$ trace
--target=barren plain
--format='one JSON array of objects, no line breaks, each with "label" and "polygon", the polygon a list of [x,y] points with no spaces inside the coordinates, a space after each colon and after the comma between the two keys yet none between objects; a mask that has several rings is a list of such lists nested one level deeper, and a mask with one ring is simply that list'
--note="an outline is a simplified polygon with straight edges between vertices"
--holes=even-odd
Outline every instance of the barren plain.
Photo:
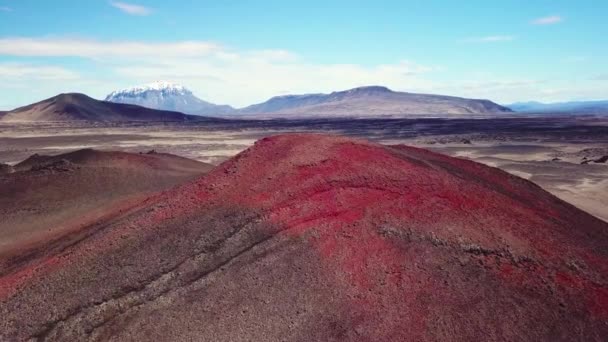
[{"label": "barren plain", "polygon": [[155,151],[177,155],[216,165],[246,149],[258,139],[275,134],[294,132],[326,132],[364,138],[388,145],[405,144],[429,149],[452,156],[469,159],[495,167],[532,181],[562,199],[608,222],[608,163],[601,158],[608,155],[608,118],[589,116],[555,116],[494,119],[407,119],[361,120],[340,119],[332,120],[276,120],[254,121],[242,120],[224,123],[156,124],[98,124],[51,123],[37,124],[0,124],[0,163],[13,165],[35,154],[52,155],[88,148],[112,151],[141,152]]}]

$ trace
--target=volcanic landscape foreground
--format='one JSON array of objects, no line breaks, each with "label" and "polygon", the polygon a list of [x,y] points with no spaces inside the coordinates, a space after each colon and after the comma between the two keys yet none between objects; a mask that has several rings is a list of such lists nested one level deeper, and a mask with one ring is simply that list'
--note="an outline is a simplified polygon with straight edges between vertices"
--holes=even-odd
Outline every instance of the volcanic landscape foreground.
[{"label": "volcanic landscape foreground", "polygon": [[608,120],[594,115],[472,119],[379,119],[249,120],[183,123],[1,123],[0,133],[0,214],[0,328],[0,340],[99,341],[340,341],[527,340],[602,341],[608,334],[608,231],[607,166]]},{"label": "volcanic landscape foreground", "polygon": [[534,182],[553,194],[608,222],[608,163],[594,163],[608,154],[608,118],[604,116],[525,116],[520,113],[518,117],[474,119],[357,119],[273,120],[235,120],[226,122],[180,123],[82,123],[77,122],[33,123],[0,123],[0,163],[16,164],[34,154],[58,154],[85,148],[139,153],[154,150],[173,154],[207,163],[217,165],[249,147],[257,140],[270,135],[297,132],[324,132],[368,139],[383,144],[405,144],[428,149],[456,157],[469,159],[499,168]]}]

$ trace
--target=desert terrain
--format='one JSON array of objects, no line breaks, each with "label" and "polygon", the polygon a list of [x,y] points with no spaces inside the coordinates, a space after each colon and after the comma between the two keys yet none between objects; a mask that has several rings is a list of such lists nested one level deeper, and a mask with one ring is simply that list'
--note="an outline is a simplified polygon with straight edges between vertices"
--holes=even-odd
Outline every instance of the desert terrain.
[{"label": "desert terrain", "polygon": [[501,169],[534,182],[553,194],[608,222],[608,163],[598,162],[608,154],[608,118],[599,116],[531,116],[499,119],[430,119],[290,120],[239,120],[224,122],[146,124],[138,123],[38,123],[0,124],[0,163],[14,165],[34,154],[60,154],[85,148],[139,153],[154,150],[217,165],[249,147],[258,139],[275,134],[299,132],[325,132],[363,138],[389,145],[404,144],[426,148],[452,156],[469,159]]}]

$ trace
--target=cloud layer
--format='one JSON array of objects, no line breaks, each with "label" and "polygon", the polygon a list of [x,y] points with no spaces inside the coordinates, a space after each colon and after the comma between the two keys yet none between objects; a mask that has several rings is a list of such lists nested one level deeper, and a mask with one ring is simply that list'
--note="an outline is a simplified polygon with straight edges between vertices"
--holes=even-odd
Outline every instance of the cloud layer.
[{"label": "cloud layer", "polygon": [[532,22],[532,24],[537,25],[551,25],[559,23],[563,21],[563,17],[556,15],[551,15],[553,16],[548,16],[535,19]]},{"label": "cloud layer", "polygon": [[492,36],[476,37],[468,38],[464,40],[463,41],[463,42],[468,43],[485,43],[506,42],[515,40],[515,37],[511,35],[490,35]]},{"label": "cloud layer", "polygon": [[120,10],[125,13],[132,15],[141,16],[146,16],[151,14],[152,13],[151,9],[148,8],[144,6],[128,3],[116,1],[110,1],[110,5]]},{"label": "cloud layer", "polygon": [[23,80],[47,80],[60,81],[75,80],[79,78],[78,73],[71,71],[67,69],[55,66],[39,65],[34,65],[19,63],[0,63],[0,79]]},{"label": "cloud layer", "polygon": [[399,60],[392,63],[367,66],[356,64],[323,64],[306,62],[302,57],[285,50],[235,50],[212,42],[196,41],[153,43],[130,41],[109,42],[105,41],[66,39],[7,38],[0,40],[0,55],[23,57],[80,57],[95,63],[106,77],[112,77],[113,84],[107,88],[108,92],[115,87],[123,87],[165,79],[182,83],[191,88],[202,97],[217,102],[241,106],[264,100],[277,94],[290,93],[325,92],[365,85],[380,84],[399,89],[429,89],[430,83],[420,76],[439,70],[436,66],[423,65],[407,60]]},{"label": "cloud layer", "polygon": [[592,77],[591,80],[600,81],[608,81],[608,73],[604,74],[600,74]]},{"label": "cloud layer", "polygon": [[[311,62],[304,57],[282,49],[242,50],[207,41],[150,42],[134,41],[107,41],[67,38],[0,38],[0,55],[14,60],[35,62],[0,62],[0,89],[28,89],[28,92],[16,92],[30,96],[50,97],[60,92],[80,91],[101,99],[115,89],[152,82],[163,79],[183,84],[194,91],[196,95],[206,100],[220,104],[228,104],[239,107],[263,101],[275,95],[327,92],[367,85],[383,85],[395,90],[452,95],[477,98],[486,98],[502,103],[531,99],[550,101],[574,98],[605,98],[605,89],[595,86],[573,88],[571,82],[538,80],[511,74],[503,74],[493,66],[491,73],[482,70],[450,70],[444,66],[423,64],[403,58],[386,63],[365,65],[356,63],[329,63]],[[510,41],[516,37],[498,35],[467,39],[471,43],[486,43]],[[83,62],[68,66],[62,64],[52,65],[63,57],[78,58]],[[6,102],[0,105],[3,109],[22,103]],[[13,99],[0,99],[6,101],[18,101]]]},{"label": "cloud layer", "polygon": [[216,44],[207,42],[191,41],[160,43],[151,43],[131,41],[125,41],[103,42],[94,40],[72,39],[23,38],[5,38],[0,40],[0,55],[18,56],[57,57],[73,57],[100,58],[117,57],[122,58],[153,57],[157,58],[168,57],[202,57],[221,52],[223,48]]}]

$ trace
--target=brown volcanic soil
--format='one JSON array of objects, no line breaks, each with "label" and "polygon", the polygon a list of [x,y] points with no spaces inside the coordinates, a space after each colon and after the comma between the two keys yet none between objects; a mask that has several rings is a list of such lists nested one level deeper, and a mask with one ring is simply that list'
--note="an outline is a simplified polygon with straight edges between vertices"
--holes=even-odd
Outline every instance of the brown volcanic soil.
[{"label": "brown volcanic soil", "polygon": [[54,156],[35,155],[7,170],[17,172],[0,174],[0,257],[17,253],[22,254],[24,249],[83,226],[96,222],[108,215],[113,215],[138,203],[152,194],[193,179],[210,170],[211,165],[168,154],[136,154],[120,152],[105,152],[88,149]]},{"label": "brown volcanic soil", "polygon": [[530,340],[601,341],[608,333],[608,225],[545,192],[532,183],[490,167],[405,146],[387,147],[358,140],[322,135],[287,135],[267,138],[197,180],[154,197],[128,213],[81,230],[79,240],[51,242],[39,248],[35,256],[12,261],[0,270],[0,340],[76,340],[319,341]]},{"label": "brown volcanic soil", "polygon": [[67,122],[72,121],[111,122],[134,121],[152,122],[157,121],[163,122],[210,121],[220,122],[224,120],[199,116],[187,115],[179,112],[156,110],[133,105],[114,103],[96,100],[83,94],[75,93],[61,94],[27,106],[18,108],[8,112],[0,113],[0,121],[7,122],[39,122],[52,121]]}]

